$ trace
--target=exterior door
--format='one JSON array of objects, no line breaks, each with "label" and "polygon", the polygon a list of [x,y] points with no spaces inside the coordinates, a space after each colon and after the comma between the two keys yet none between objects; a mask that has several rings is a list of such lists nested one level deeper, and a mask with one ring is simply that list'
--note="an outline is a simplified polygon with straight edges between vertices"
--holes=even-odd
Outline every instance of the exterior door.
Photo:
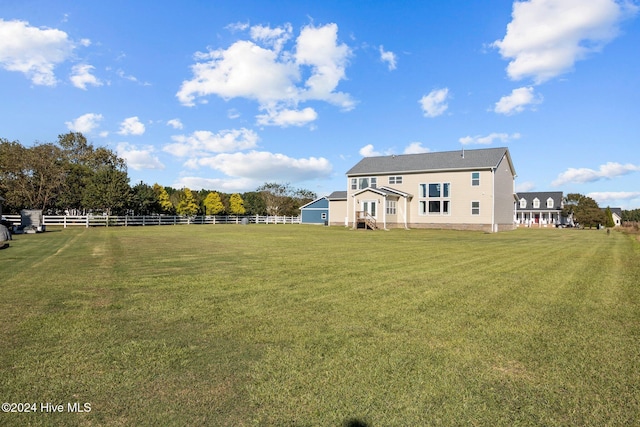
[{"label": "exterior door", "polygon": [[363,201],[363,210],[364,212],[369,214],[371,217],[376,218],[376,207],[377,201],[373,200],[369,200],[371,201]]}]

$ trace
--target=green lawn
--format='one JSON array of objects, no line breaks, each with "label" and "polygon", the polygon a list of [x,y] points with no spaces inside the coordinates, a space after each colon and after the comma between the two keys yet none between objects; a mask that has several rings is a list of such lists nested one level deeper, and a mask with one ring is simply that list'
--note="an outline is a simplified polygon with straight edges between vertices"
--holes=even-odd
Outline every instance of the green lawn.
[{"label": "green lawn", "polygon": [[[102,425],[339,426],[359,423],[370,426],[465,425],[482,426],[615,426],[640,424],[640,244],[622,233],[584,230],[528,229],[495,234],[431,230],[355,231],[342,228],[295,225],[195,225],[187,226],[57,229],[43,234],[15,236],[8,249],[0,250],[0,401],[37,403],[37,413],[0,413],[0,425]],[[67,413],[67,403],[90,403],[91,412]],[[64,404],[65,413],[41,413],[41,403]]]}]

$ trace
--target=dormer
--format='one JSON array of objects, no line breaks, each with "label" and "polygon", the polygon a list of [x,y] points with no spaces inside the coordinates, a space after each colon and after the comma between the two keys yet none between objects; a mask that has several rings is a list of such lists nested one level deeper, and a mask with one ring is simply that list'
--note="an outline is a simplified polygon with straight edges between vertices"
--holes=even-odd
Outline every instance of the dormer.
[{"label": "dormer", "polygon": [[519,206],[521,209],[525,209],[527,205],[527,202],[525,198],[521,198],[519,201]]},{"label": "dormer", "polygon": [[535,199],[534,197],[533,204],[533,208],[535,209],[539,209],[540,207],[540,200],[536,197]]},{"label": "dormer", "polygon": [[546,206],[548,209],[552,209],[554,206],[554,202],[553,198],[549,197],[546,202]]}]

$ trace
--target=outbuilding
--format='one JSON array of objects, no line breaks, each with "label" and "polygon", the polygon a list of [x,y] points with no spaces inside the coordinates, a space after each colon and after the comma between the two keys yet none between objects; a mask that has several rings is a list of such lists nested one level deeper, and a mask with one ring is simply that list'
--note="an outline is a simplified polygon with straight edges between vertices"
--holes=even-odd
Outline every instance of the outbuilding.
[{"label": "outbuilding", "polygon": [[329,200],[325,197],[321,197],[308,203],[300,208],[301,212],[301,222],[304,224],[319,224],[328,225],[329,215]]}]

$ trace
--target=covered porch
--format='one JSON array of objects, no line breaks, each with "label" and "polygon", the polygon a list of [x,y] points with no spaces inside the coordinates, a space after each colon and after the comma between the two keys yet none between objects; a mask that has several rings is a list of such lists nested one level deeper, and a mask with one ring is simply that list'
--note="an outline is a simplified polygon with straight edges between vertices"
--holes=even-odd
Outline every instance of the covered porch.
[{"label": "covered porch", "polygon": [[403,227],[408,229],[408,223],[409,201],[412,195],[387,187],[380,187],[378,188],[367,188],[357,192],[352,195],[354,208],[353,227],[357,229],[371,229],[371,230]]}]

